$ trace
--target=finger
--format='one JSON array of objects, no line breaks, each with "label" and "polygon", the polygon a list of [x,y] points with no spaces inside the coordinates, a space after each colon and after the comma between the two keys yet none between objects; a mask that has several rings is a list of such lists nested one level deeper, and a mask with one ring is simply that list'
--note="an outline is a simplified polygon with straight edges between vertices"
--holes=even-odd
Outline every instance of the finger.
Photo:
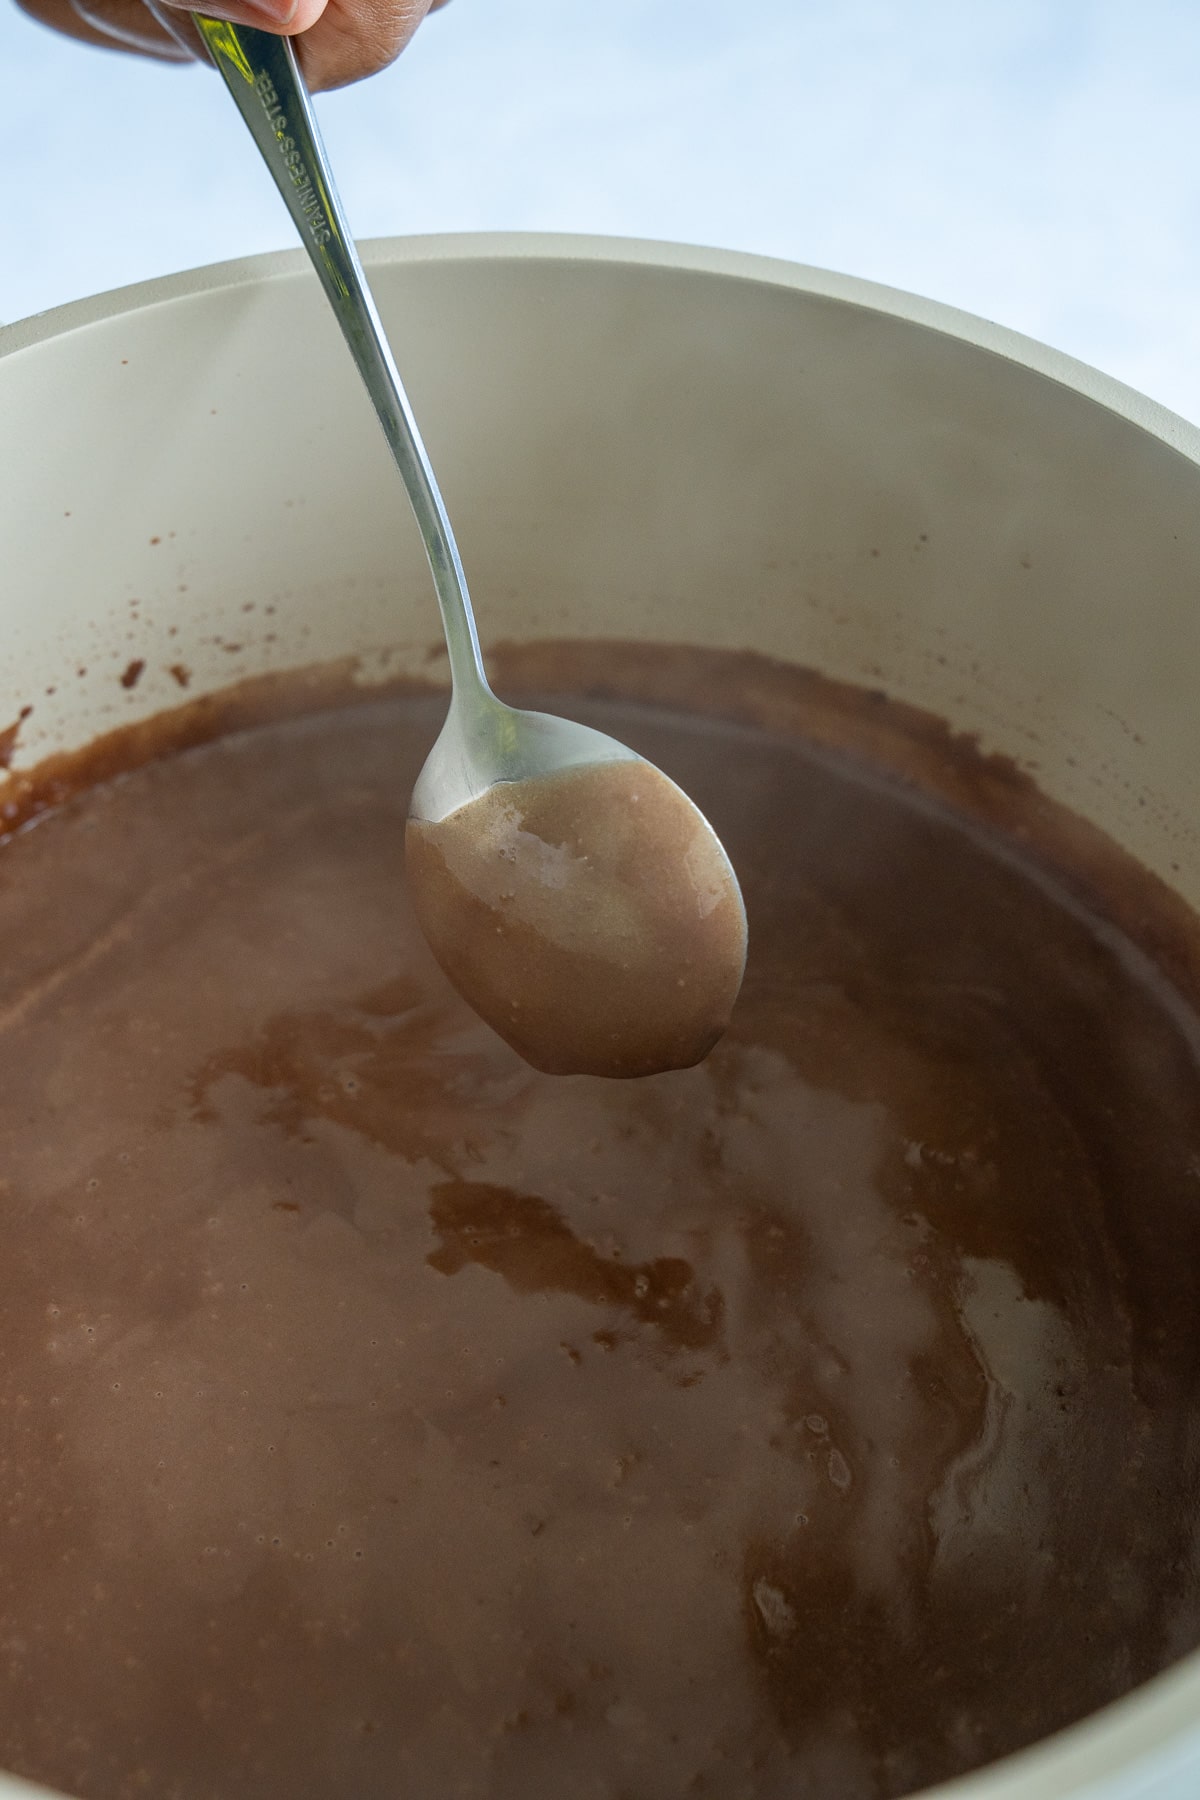
[{"label": "finger", "polygon": [[111,7],[103,0],[85,0],[78,6],[71,0],[17,0],[17,4],[32,18],[62,33],[100,48],[132,51],[161,60],[179,62],[191,60],[188,54],[172,36],[152,20],[139,0],[114,0]]},{"label": "finger", "polygon": [[[308,84],[314,92],[345,85],[377,72],[392,62],[410,40],[426,13],[446,5],[449,0],[210,0],[202,0],[199,9],[215,17],[291,36]],[[145,0],[146,5],[192,54],[206,55],[189,17],[189,0]],[[118,0],[75,0],[76,4],[114,5]]]},{"label": "finger", "polygon": [[143,53],[179,60],[191,60],[192,52],[179,43],[174,33],[168,32],[140,0],[70,0],[73,10],[81,20],[93,30],[107,37],[115,46]]},{"label": "finger", "polygon": [[297,43],[297,52],[308,84],[314,92],[348,85],[386,68],[400,54],[431,7],[430,0],[330,0],[318,21]]},{"label": "finger", "polygon": [[[344,86],[387,67],[410,40],[425,15],[446,5],[448,0],[215,0],[202,8],[214,16],[292,36],[309,86],[316,91]],[[207,55],[191,22],[187,0],[86,0],[16,0],[29,15],[55,29],[99,47],[125,50],[167,61],[184,62]]]},{"label": "finger", "polygon": [[170,35],[188,56],[198,61],[206,63],[210,60],[207,49],[191,14],[180,13],[160,4],[158,0],[142,0],[142,3],[166,33]]}]

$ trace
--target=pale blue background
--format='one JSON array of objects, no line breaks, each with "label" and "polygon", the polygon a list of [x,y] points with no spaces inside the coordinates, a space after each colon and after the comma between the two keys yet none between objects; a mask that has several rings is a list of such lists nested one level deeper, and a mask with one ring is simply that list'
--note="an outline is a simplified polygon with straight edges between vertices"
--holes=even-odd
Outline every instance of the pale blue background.
[{"label": "pale blue background", "polygon": [[[1200,7],[1160,0],[934,0],[607,0],[451,0],[390,72],[320,103],[349,215],[360,235],[515,227],[646,235],[767,252],[883,280],[993,317],[1096,364],[1200,420]],[[224,94],[207,71],[142,64],[57,39],[0,0],[0,133],[5,213],[0,253],[0,318],[8,319],[101,289],[187,266],[291,243],[287,221]]]}]

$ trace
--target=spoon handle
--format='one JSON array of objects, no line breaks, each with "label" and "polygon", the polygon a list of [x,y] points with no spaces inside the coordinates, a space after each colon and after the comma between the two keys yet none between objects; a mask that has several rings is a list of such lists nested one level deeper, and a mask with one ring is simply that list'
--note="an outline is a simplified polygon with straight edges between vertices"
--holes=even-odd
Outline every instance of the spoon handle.
[{"label": "spoon handle", "polygon": [[195,25],[265,161],[313,263],[375,409],[405,485],[427,553],[442,618],[455,694],[491,699],[463,568],[445,505],[374,304],[335,186],[309,94],[290,39],[193,13]]}]

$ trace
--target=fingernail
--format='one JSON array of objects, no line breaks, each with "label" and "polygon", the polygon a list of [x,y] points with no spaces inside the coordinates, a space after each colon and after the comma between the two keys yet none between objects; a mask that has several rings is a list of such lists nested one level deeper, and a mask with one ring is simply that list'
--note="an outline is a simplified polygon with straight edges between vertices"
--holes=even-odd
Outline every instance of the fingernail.
[{"label": "fingernail", "polygon": [[[227,22],[268,29],[286,27],[296,17],[299,0],[217,0],[217,4],[204,4],[200,10],[206,15]],[[171,0],[171,3],[187,6],[187,0]]]}]

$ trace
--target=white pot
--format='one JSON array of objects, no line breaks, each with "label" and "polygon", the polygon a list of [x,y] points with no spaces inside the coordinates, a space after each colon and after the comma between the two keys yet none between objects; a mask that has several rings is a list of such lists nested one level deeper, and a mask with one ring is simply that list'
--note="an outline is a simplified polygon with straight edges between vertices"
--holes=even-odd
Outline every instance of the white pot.
[{"label": "white pot", "polygon": [[[366,260],[457,527],[485,638],[595,636],[747,647],[891,691],[1035,768],[1043,790],[1100,825],[1200,910],[1200,848],[1195,802],[1200,616],[1200,432],[1083,366],[977,319],[864,283],[751,257],[582,238],[485,237],[383,242]],[[32,704],[19,736],[15,768],[180,700],[170,664],[188,666],[191,698],[248,674],[346,656],[360,658],[361,679],[419,668],[438,631],[431,589],[406,503],[331,318],[298,252],[200,271],[80,303],[0,332],[0,729]],[[1200,1656],[1191,1657],[1118,1704],[1033,1749],[936,1791],[945,1800],[1193,1800],[1200,1791]],[[0,1800],[35,1791],[0,1776]],[[136,660],[146,669],[130,688],[119,678]]]}]

